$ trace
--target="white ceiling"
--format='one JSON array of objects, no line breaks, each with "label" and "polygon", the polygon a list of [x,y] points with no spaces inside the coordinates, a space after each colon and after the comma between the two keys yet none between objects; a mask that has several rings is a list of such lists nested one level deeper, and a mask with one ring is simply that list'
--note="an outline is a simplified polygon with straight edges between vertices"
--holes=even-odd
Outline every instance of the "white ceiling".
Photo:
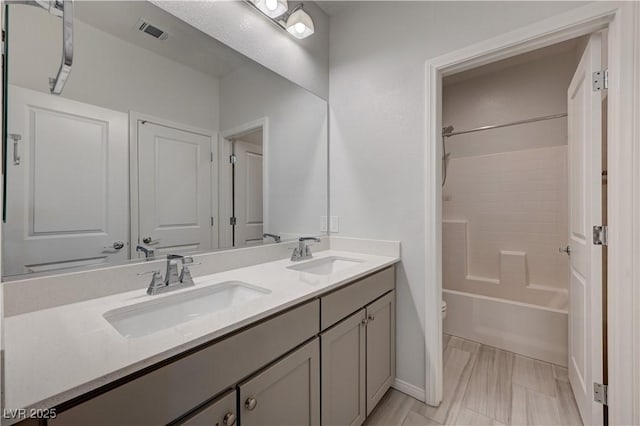
[{"label": "white ceiling", "polygon": [[444,78],[443,83],[445,86],[455,84],[469,79],[499,71],[506,68],[530,62],[550,56],[562,53],[573,54],[578,58],[577,50],[584,44],[585,37],[571,39],[563,42],[538,49],[472,69],[448,76]]},{"label": "white ceiling", "polygon": [[[123,40],[205,73],[218,77],[225,75],[242,65],[251,61],[222,43],[194,28],[184,22],[147,1],[79,1],[74,4],[75,18]],[[168,38],[162,41],[142,32],[137,29],[137,24],[140,18],[167,32]]]},{"label": "white ceiling", "polygon": [[334,16],[340,13],[348,7],[351,2],[343,0],[324,0],[320,1],[314,1],[326,14],[330,16]]}]

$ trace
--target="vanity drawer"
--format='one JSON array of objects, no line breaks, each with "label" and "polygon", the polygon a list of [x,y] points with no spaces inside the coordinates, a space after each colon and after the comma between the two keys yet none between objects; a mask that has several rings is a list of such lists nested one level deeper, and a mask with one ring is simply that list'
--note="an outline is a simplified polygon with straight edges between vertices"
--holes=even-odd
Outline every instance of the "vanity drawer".
[{"label": "vanity drawer", "polygon": [[353,313],[360,309],[372,301],[383,295],[395,287],[395,266],[390,267],[337,290],[325,296],[321,297],[321,330],[324,330]]},{"label": "vanity drawer", "polygon": [[89,424],[93,426],[121,424],[152,425],[165,424],[187,413],[195,407],[238,382],[318,333],[319,329],[319,302],[315,300],[258,324],[120,386],[60,413],[56,419],[49,422],[51,426]]}]

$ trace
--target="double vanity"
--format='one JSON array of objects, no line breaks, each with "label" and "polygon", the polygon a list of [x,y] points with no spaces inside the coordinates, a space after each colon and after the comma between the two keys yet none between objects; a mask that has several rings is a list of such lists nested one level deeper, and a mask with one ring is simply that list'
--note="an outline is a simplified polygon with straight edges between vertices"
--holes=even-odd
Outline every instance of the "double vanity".
[{"label": "double vanity", "polygon": [[[313,258],[295,262],[287,258],[202,276],[198,275],[199,256],[192,265],[195,285],[149,296],[145,288],[11,316],[6,321],[6,407],[56,411],[46,422],[50,425],[113,425],[117,424],[244,425],[338,425],[362,423],[395,380],[395,264],[399,259],[399,248],[394,252],[357,251],[334,244],[313,254]],[[256,253],[266,248],[253,248]]]}]

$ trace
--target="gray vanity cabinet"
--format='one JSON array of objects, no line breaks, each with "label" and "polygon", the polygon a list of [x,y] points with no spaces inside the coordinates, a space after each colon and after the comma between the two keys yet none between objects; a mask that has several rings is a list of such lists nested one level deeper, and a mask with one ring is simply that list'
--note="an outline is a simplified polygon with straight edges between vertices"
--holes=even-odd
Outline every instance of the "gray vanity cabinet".
[{"label": "gray vanity cabinet", "polygon": [[320,424],[320,392],[319,345],[318,338],[315,339],[301,347],[238,386],[240,415],[240,421],[243,426],[275,425],[286,426],[315,426]]},{"label": "gray vanity cabinet", "polygon": [[322,421],[323,426],[357,426],[362,424],[392,384],[395,378],[395,281],[393,268],[389,268],[321,297],[321,322],[323,329],[321,333]]},{"label": "gray vanity cabinet", "polygon": [[195,415],[179,423],[180,426],[233,426],[237,425],[237,417],[236,390],[231,390],[215,400],[200,411]]},{"label": "gray vanity cabinet", "polygon": [[367,367],[366,384],[367,414],[368,416],[392,384],[395,378],[395,292],[391,292],[367,306],[366,311],[366,363]]},{"label": "gray vanity cabinet", "polygon": [[365,352],[366,322],[366,310],[362,309],[356,313],[321,334],[322,384],[322,426],[358,426],[364,422],[366,415],[365,387],[366,381],[366,356]]}]

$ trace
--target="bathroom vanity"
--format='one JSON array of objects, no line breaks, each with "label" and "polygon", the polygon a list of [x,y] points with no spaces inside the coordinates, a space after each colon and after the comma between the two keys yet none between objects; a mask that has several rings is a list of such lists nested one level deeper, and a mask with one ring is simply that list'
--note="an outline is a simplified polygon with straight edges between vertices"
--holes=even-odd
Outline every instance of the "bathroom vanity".
[{"label": "bathroom vanity", "polygon": [[[37,329],[41,321],[51,321],[52,327],[61,326],[59,322],[76,316],[90,329],[101,328],[99,347],[82,349],[75,357],[73,347],[82,347],[83,334],[66,335],[57,332],[58,345],[69,345],[64,351],[69,359],[59,360],[62,353],[55,348],[48,354],[35,355],[31,360],[9,353],[8,365],[12,372],[8,378],[10,402],[22,398],[33,398],[39,377],[59,381],[57,385],[42,383],[48,394],[26,406],[39,409],[55,408],[56,416],[45,421],[49,425],[182,424],[186,425],[279,424],[309,425],[361,424],[391,385],[395,377],[395,265],[398,258],[327,250],[304,262],[281,260],[197,278],[195,287],[157,296],[143,295],[145,289],[11,317],[7,328],[10,339],[25,328]],[[190,320],[173,322],[171,310],[185,308],[186,304],[171,305],[195,292],[217,293],[206,290],[247,282],[264,293],[254,298],[241,297],[238,303],[227,297],[228,307]],[[123,325],[123,318],[132,323],[152,318],[157,307],[169,323],[166,327]],[[68,374],[78,376],[78,369],[93,379],[83,383],[64,383]],[[162,359],[153,351],[176,354]],[[118,361],[122,369],[109,371]],[[95,359],[85,359],[93,351]],[[31,352],[27,346],[19,351]],[[106,369],[101,360],[110,363]]]}]

